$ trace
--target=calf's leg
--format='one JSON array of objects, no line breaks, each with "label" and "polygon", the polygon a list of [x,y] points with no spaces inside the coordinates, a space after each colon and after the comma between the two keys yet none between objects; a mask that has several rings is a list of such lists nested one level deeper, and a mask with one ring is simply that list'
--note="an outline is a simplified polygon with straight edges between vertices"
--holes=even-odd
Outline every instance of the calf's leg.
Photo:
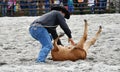
[{"label": "calf's leg", "polygon": [[92,39],[85,43],[84,49],[87,53],[88,52],[88,48],[89,49],[92,44],[93,46],[99,36],[101,31],[102,31],[102,27],[100,25],[99,29],[95,35]]},{"label": "calf's leg", "polygon": [[83,48],[84,44],[87,39],[88,26],[87,20],[84,20],[85,24],[84,32],[82,37],[76,46],[76,48]]}]

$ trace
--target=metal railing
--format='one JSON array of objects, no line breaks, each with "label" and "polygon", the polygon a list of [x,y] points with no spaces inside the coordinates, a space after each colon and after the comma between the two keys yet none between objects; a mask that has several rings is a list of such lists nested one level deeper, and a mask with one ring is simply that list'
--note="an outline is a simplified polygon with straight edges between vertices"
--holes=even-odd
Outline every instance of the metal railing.
[{"label": "metal railing", "polygon": [[[50,11],[50,6],[52,6],[52,3],[51,5],[50,3],[48,8],[45,8],[45,3],[42,3],[42,4],[39,2],[36,3],[37,8],[36,6],[36,8],[32,8],[28,7],[28,4],[26,3],[27,4],[23,3],[25,4],[20,4],[20,2],[16,2],[18,3],[14,6],[13,5],[11,9],[7,9],[6,16],[29,16],[30,14],[30,10],[32,12],[33,10],[33,13],[37,13],[34,15],[40,15]],[[109,0],[110,1],[106,3],[108,4],[106,5],[104,10],[101,10],[102,13],[116,13],[114,12],[120,13],[120,1],[119,0],[117,1],[112,2]],[[74,3],[73,7],[74,5],[74,11],[70,13],[75,14],[91,14],[90,7],[89,8],[88,3],[84,3],[84,6],[80,8],[84,9],[82,11],[82,13],[80,13],[80,10],[79,3]],[[3,12],[3,7],[6,6],[8,5],[6,5],[0,4],[0,15],[1,17],[3,13],[2,10]],[[96,14],[100,12],[99,6],[97,5],[95,5],[95,10],[94,10]],[[21,5],[24,7],[23,9],[21,6]],[[16,11],[15,9],[16,6]],[[98,2],[97,4],[99,4]]]}]

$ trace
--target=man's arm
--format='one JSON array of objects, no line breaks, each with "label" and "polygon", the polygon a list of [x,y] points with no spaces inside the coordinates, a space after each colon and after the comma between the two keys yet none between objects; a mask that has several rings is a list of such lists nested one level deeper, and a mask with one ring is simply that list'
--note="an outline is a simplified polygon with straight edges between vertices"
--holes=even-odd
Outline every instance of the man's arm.
[{"label": "man's arm", "polygon": [[[51,33],[51,34],[54,40],[55,39],[59,36],[58,35],[56,29],[47,28],[48,32]],[[60,38],[57,43],[58,45],[62,45],[61,40],[60,42]]]}]

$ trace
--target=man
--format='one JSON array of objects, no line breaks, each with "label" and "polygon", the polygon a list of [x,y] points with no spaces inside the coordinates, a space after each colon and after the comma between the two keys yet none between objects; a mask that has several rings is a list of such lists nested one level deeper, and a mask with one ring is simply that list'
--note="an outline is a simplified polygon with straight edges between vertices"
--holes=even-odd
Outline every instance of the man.
[{"label": "man", "polygon": [[97,0],[88,0],[88,5],[90,8],[91,13],[94,14],[95,12],[95,6],[97,2]]},{"label": "man", "polygon": [[73,0],[68,0],[68,9],[71,14],[74,10],[74,5]]},{"label": "man", "polygon": [[79,7],[80,13],[81,14],[83,14],[83,12],[85,4],[85,2],[84,4],[85,0],[78,0]]},{"label": "man", "polygon": [[27,5],[28,3],[29,12],[29,16],[36,16],[37,14],[37,1],[35,0],[28,0]]},{"label": "man", "polygon": [[63,0],[63,4],[64,6],[68,11],[68,3],[67,5],[68,1],[69,0]]},{"label": "man", "polygon": [[[45,60],[48,54],[53,47],[52,42],[50,41],[52,41],[51,37],[52,36],[53,39],[56,39],[58,36],[56,29],[59,24],[60,26],[68,37],[68,41],[72,43],[74,46],[74,43],[72,39],[71,32],[65,20],[65,18],[68,19],[70,18],[70,13],[65,8],[60,6],[55,6],[57,7],[52,7],[50,12],[47,13],[43,15],[39,18],[34,21],[31,25],[29,30],[32,37],[39,41],[42,45],[42,47],[39,53],[37,60],[37,62],[45,62]],[[62,45],[60,39],[58,42],[59,45]],[[51,33],[51,36],[50,35]]]},{"label": "man", "polygon": [[6,16],[7,14],[7,0],[2,0],[1,2],[2,6],[1,4],[2,12],[2,16]]},{"label": "man", "polygon": [[99,0],[99,12],[100,14],[105,12],[106,8],[107,0]]}]

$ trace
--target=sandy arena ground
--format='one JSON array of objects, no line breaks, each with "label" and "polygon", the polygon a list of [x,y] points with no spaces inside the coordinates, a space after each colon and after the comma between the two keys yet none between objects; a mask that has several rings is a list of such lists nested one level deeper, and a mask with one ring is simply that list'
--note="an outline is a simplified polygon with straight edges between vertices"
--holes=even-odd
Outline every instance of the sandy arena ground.
[{"label": "sandy arena ground", "polygon": [[[80,37],[82,36],[84,27],[84,19],[88,20],[89,27],[88,36],[88,40],[94,35],[100,25],[102,26],[103,30],[100,36],[96,42],[95,45],[91,46],[88,53],[87,58],[86,60],[79,60],[75,62],[69,61],[54,61],[47,59],[52,56],[49,54],[46,60],[46,63],[40,64],[42,63],[35,63],[35,59],[37,58],[41,46],[38,41],[34,40],[30,35],[28,30],[29,28],[30,23],[38,17],[0,17],[0,72],[120,72],[120,14],[103,14],[99,15],[96,14],[92,15],[72,15],[70,19],[68,20],[66,20],[72,32],[73,38],[75,42],[78,42]],[[68,45],[69,44],[67,41],[67,36],[65,36],[61,38],[62,42],[64,45]],[[57,27],[58,33],[63,31],[58,27],[58,29]]]}]

